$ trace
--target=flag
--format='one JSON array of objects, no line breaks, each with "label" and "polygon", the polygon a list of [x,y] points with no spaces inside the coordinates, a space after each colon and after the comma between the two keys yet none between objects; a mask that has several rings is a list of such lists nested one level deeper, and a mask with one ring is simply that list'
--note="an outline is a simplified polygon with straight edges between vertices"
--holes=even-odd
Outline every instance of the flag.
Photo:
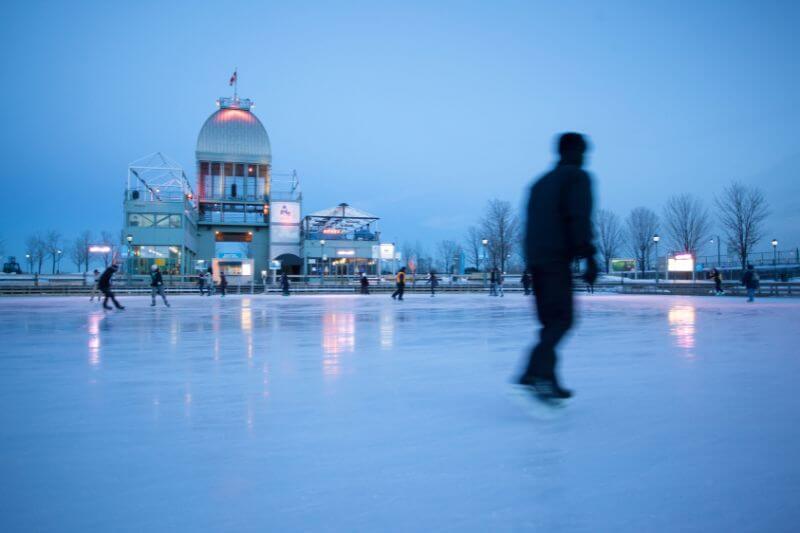
[{"label": "flag", "polygon": [[229,81],[229,85],[232,86],[236,83],[237,79],[237,71],[234,71],[234,72]]}]

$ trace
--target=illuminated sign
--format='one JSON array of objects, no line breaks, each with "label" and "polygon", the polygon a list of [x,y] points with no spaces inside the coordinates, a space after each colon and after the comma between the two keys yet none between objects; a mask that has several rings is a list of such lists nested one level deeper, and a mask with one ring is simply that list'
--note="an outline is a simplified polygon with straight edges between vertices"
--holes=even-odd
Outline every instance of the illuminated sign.
[{"label": "illuminated sign", "polygon": [[338,235],[342,234],[342,230],[334,228],[324,228],[322,231],[323,234],[334,235]]},{"label": "illuminated sign", "polygon": [[354,249],[340,249],[336,250],[336,255],[339,256],[349,257],[353,257],[357,254],[356,253]]},{"label": "illuminated sign", "polygon": [[380,254],[379,258],[383,260],[391,260],[395,259],[395,248],[394,244],[388,243],[380,244]]},{"label": "illuminated sign", "polygon": [[668,271],[673,272],[692,272],[694,269],[694,259],[691,254],[685,253],[687,254],[676,254],[675,256],[668,259]]},{"label": "illuminated sign", "polygon": [[91,253],[110,253],[111,251],[111,247],[107,245],[92,245],[87,249]]},{"label": "illuminated sign", "polygon": [[270,219],[271,224],[300,224],[300,202],[273,202],[272,207],[269,211]]}]

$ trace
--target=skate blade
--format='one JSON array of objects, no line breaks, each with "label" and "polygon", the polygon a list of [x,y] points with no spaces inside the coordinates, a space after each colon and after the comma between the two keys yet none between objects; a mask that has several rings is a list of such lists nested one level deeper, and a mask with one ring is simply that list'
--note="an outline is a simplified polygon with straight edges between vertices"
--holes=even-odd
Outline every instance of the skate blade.
[{"label": "skate blade", "polygon": [[531,417],[540,420],[552,420],[558,418],[567,405],[566,401],[558,399],[547,399],[542,397],[531,391],[529,387],[514,384],[510,388],[508,394],[509,398]]}]

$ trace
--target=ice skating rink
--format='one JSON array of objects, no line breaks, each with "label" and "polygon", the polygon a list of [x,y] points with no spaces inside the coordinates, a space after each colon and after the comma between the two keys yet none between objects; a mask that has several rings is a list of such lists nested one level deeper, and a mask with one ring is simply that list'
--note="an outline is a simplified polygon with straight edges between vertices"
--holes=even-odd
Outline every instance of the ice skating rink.
[{"label": "ice skating rink", "polygon": [[597,295],[580,297],[578,327],[562,348],[564,382],[578,394],[555,420],[538,420],[507,396],[508,384],[533,341],[534,325],[530,299],[510,293],[504,299],[477,295],[408,295],[405,302],[394,302],[386,296],[281,296],[172,297],[172,308],[149,307],[149,297],[120,297],[127,311],[106,313],[85,298],[8,298],[0,300],[0,531],[510,531],[797,531],[800,515],[800,299],[763,299],[748,305],[744,299]]}]

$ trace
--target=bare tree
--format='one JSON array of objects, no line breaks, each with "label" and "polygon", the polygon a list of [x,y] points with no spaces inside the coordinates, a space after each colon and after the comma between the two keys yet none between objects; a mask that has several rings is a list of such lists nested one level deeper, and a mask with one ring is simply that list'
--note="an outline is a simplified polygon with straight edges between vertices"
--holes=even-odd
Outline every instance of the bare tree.
[{"label": "bare tree", "polygon": [[37,232],[37,234],[30,236],[26,239],[26,256],[28,256],[29,267],[32,274],[35,269],[40,275],[46,254],[46,248],[44,239]]},{"label": "bare tree", "polygon": [[443,240],[438,243],[437,248],[441,267],[443,272],[448,274],[452,274],[459,257],[462,251],[461,247],[457,242],[450,240]]},{"label": "bare tree", "polygon": [[739,257],[743,270],[746,265],[748,255],[752,249],[763,237],[763,224],[769,213],[767,202],[761,190],[756,187],[748,187],[738,182],[733,182],[723,190],[722,195],[715,198],[715,203],[719,212],[719,219],[730,245]]},{"label": "bare tree", "polygon": [[417,257],[417,272],[422,273],[429,273],[431,270],[433,261],[427,250],[420,241],[416,241],[414,246]]},{"label": "bare tree", "polygon": [[508,260],[520,245],[520,223],[509,202],[495,199],[488,202],[485,217],[480,221],[485,237],[489,240],[488,247],[489,258],[493,267],[505,271]]},{"label": "bare tree", "polygon": [[91,232],[87,230],[82,232],[79,236],[75,238],[72,244],[69,248],[69,254],[72,261],[76,266],[79,273],[83,269],[84,272],[88,272],[90,255],[88,249],[91,243]]},{"label": "bare tree", "polygon": [[672,196],[667,200],[663,214],[665,229],[673,247],[679,251],[688,252],[696,256],[700,244],[709,234],[711,225],[709,215],[701,200],[685,193]]},{"label": "bare tree", "polygon": [[467,262],[472,265],[475,270],[480,270],[481,266],[482,250],[482,239],[484,238],[480,230],[474,226],[470,226],[467,230],[464,240],[464,249]]},{"label": "bare tree", "polygon": [[55,230],[49,230],[46,235],[44,241],[45,250],[46,254],[51,260],[52,269],[51,273],[55,275],[57,264],[60,258],[59,256],[63,253],[61,240],[62,238],[61,234]]},{"label": "bare tree", "polygon": [[611,259],[618,256],[619,252],[624,240],[623,230],[618,216],[614,213],[605,209],[599,209],[596,211],[595,222],[599,251],[603,259],[605,270],[608,273]]},{"label": "bare tree", "polygon": [[659,222],[657,214],[650,209],[645,207],[637,207],[628,215],[627,222],[628,242],[631,251],[639,263],[641,272],[643,272],[648,268],[649,264],[651,250],[653,246],[653,236],[658,232]]}]

